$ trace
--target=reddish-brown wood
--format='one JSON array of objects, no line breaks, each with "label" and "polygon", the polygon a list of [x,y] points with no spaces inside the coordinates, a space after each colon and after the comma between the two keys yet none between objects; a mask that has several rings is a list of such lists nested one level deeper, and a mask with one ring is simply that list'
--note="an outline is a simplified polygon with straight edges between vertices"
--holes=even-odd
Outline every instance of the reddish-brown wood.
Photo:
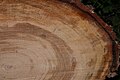
[{"label": "reddish-brown wood", "polygon": [[116,40],[117,39],[115,34],[109,26],[89,8],[85,6],[78,0],[0,0],[0,80],[104,80],[107,75],[110,77],[116,74],[112,73],[117,70],[119,63],[119,46]]}]

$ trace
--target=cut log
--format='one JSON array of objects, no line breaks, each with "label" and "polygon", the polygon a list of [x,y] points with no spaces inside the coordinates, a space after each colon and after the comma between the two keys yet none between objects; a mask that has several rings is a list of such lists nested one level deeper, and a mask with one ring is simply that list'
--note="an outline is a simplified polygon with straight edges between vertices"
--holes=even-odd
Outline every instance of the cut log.
[{"label": "cut log", "polygon": [[92,10],[85,6],[77,0],[0,0],[0,80],[104,80],[107,75],[112,72],[116,70],[118,66],[118,50],[117,43],[115,43],[116,38],[115,34],[110,27],[99,18]]}]

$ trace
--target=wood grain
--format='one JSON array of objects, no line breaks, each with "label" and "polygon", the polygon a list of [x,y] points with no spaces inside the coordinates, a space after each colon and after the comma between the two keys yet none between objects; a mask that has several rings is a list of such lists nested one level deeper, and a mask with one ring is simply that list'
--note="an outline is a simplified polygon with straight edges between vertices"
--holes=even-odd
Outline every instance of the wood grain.
[{"label": "wood grain", "polygon": [[110,67],[112,63],[112,42],[109,36],[106,32],[91,16],[72,5],[58,0],[5,0],[1,0],[0,3],[0,80],[104,80],[106,75],[109,73]]}]

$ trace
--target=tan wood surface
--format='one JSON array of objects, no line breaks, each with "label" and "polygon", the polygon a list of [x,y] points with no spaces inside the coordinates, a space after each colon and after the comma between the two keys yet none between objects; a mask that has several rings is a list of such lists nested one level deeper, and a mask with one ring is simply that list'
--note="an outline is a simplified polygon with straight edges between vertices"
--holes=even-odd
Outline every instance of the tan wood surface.
[{"label": "tan wood surface", "polygon": [[105,76],[108,74],[112,59],[112,44],[111,40],[109,36],[101,26],[90,16],[84,12],[69,4],[56,0],[0,0],[0,80],[104,80]]}]

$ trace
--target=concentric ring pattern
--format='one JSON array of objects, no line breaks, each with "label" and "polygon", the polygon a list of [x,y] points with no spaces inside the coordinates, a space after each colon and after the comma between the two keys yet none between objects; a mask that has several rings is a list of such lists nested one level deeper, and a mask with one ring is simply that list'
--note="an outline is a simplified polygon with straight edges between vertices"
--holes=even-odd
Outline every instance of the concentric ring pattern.
[{"label": "concentric ring pattern", "polygon": [[[0,64],[0,80],[97,80],[101,80],[104,78],[104,74],[106,74],[111,63],[111,50],[111,41],[108,36],[106,32],[102,29],[100,25],[98,24],[93,20],[91,20],[91,17],[83,12],[68,4],[55,0],[31,0],[27,1],[19,0],[18,1],[12,0],[6,0],[0,4],[0,10]],[[88,18],[85,17],[86,14]]]}]

